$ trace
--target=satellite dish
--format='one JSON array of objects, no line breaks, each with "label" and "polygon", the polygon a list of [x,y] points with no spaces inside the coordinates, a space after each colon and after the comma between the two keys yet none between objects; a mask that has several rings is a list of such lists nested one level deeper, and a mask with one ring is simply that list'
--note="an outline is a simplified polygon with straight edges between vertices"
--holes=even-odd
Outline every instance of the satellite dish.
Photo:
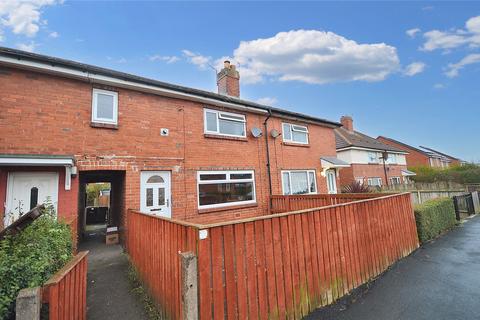
[{"label": "satellite dish", "polygon": [[261,129],[256,127],[255,127],[251,129],[251,133],[253,137],[258,138],[262,136],[262,134],[263,134]]},{"label": "satellite dish", "polygon": [[280,136],[280,132],[278,130],[274,129],[272,129],[270,133],[273,138],[278,138],[276,137]]}]

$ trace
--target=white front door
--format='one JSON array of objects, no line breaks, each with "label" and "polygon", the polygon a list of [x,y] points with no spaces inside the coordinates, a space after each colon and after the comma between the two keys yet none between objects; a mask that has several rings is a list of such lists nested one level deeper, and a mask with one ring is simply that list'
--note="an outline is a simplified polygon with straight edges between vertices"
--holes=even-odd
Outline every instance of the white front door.
[{"label": "white front door", "polygon": [[336,179],[336,175],[335,170],[327,170],[326,173],[327,185],[328,193],[331,194],[336,194],[337,192]]},{"label": "white front door", "polygon": [[58,194],[58,173],[52,172],[12,172],[8,174],[5,219],[5,226],[9,225],[23,214],[27,212],[38,204],[45,203],[49,199],[57,212]]},{"label": "white front door", "polygon": [[171,216],[171,180],[169,171],[143,171],[141,174],[141,194],[140,198],[141,204],[141,212],[147,213],[170,218]]}]

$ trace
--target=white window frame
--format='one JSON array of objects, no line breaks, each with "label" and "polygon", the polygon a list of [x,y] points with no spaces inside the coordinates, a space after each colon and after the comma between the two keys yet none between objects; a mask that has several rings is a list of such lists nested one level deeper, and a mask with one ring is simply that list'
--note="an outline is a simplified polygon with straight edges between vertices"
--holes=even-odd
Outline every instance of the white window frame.
[{"label": "white window frame", "polygon": [[[246,119],[245,115],[241,114],[234,113],[221,111],[212,109],[204,108],[204,133],[207,134],[219,135],[220,136],[239,137],[246,138]],[[238,122],[243,123],[244,131],[243,129],[244,134],[242,135],[235,135],[222,133],[218,130],[220,130],[219,119],[234,121]],[[216,121],[217,131],[212,131],[208,130],[207,123],[207,112],[216,114]],[[228,118],[229,114],[231,116],[244,118],[243,119],[243,120]]]},{"label": "white window frame", "polygon": [[[95,88],[93,88],[92,93],[92,122],[99,123],[112,124],[117,125],[118,123],[118,93],[113,91],[109,91]],[[97,117],[97,110],[98,94],[108,95],[113,97],[113,119],[103,118]]]},{"label": "white window frame", "polygon": [[[401,183],[401,178],[397,176],[395,177],[390,177],[390,183],[393,185],[400,185]],[[397,182],[395,183],[394,184],[394,179]]]},{"label": "white window frame", "polygon": [[[377,164],[381,161],[380,160],[378,152],[373,151],[369,151],[367,152],[368,162],[370,164]],[[371,155],[374,154],[375,156],[375,161],[371,161],[371,159],[370,155]]]},{"label": "white window frame", "polygon": [[[372,177],[367,179],[367,184],[368,186],[377,187],[377,186],[380,187],[383,185],[382,178],[378,177]],[[373,179],[378,179],[379,184],[372,184]]]},{"label": "white window frame", "polygon": [[[307,126],[283,122],[282,125],[282,132],[283,142],[298,144],[308,145],[309,143],[309,133],[308,128]],[[293,131],[298,132],[306,133],[306,142],[297,141],[293,140]],[[285,137],[284,126],[286,125],[290,127],[291,134],[291,138],[290,139],[286,139]],[[299,128],[303,128],[305,130],[299,130]],[[297,129],[293,128],[297,126]]]},{"label": "white window frame", "polygon": [[[197,205],[198,209],[205,209],[226,207],[233,206],[242,205],[255,204],[256,202],[255,174],[253,170],[230,170],[226,171],[197,171]],[[253,186],[252,190],[253,194],[253,200],[231,202],[225,203],[206,205],[200,205],[200,184],[234,183],[237,182],[252,182]],[[226,174],[226,180],[200,180],[200,176],[204,174]],[[232,174],[251,174],[253,178],[247,179],[231,179],[230,176]]]},{"label": "white window frame", "polygon": [[[292,187],[291,178],[291,174],[289,173],[296,172],[306,172],[307,174],[308,193],[305,194],[318,194],[318,188],[317,181],[316,170],[304,169],[297,169],[295,170],[282,170],[281,172],[282,190],[282,194],[284,195],[291,195],[291,192],[290,194],[286,194],[285,192],[284,185],[284,173],[288,173],[289,180],[288,182],[290,186],[290,192],[291,190],[291,185]],[[314,174],[314,178],[315,192],[311,192],[310,189],[310,176],[309,172]]]}]

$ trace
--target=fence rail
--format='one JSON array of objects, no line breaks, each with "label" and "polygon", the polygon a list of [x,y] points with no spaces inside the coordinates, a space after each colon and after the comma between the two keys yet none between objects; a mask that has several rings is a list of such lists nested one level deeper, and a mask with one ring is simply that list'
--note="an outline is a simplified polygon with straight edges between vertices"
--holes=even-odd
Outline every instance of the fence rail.
[{"label": "fence rail", "polygon": [[353,193],[351,194],[326,194],[304,195],[275,195],[271,197],[272,201],[272,213],[279,213],[312,208],[328,206],[338,204],[367,199],[382,197],[392,193]]},{"label": "fence rail", "polygon": [[55,320],[86,319],[86,296],[87,274],[87,259],[88,251],[84,251],[79,253],[68,263],[46,282],[43,287],[43,302],[48,303],[49,313],[49,320]]},{"label": "fence rail", "polygon": [[182,318],[181,301],[181,275],[179,253],[190,251],[196,253],[198,234],[197,228],[193,227],[188,224],[144,214],[129,210],[127,218],[127,249],[131,260],[142,281],[146,285],[149,292],[155,297],[164,318],[173,319],[178,319]]}]

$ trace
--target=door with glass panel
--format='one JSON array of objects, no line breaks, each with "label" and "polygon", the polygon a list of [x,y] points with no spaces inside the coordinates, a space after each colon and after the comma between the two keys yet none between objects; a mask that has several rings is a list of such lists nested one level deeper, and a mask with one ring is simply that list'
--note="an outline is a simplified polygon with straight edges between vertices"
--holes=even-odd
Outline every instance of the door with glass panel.
[{"label": "door with glass panel", "polygon": [[337,193],[336,178],[336,174],[335,170],[327,170],[326,173],[327,185],[328,193],[331,194],[335,194]]},{"label": "door with glass panel", "polygon": [[170,218],[171,216],[171,173],[168,171],[143,171],[141,174],[141,210],[142,212]]}]

